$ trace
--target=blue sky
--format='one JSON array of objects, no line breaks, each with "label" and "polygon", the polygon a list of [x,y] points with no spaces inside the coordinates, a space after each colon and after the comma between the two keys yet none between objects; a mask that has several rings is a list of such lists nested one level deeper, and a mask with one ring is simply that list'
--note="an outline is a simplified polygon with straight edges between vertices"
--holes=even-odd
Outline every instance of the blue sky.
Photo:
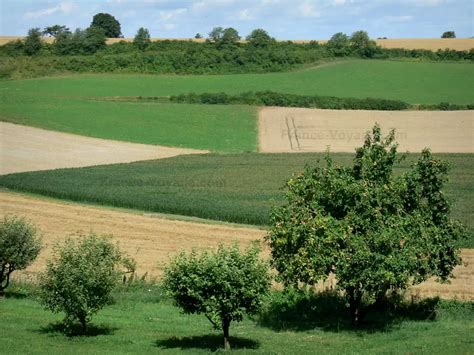
[{"label": "blue sky", "polygon": [[245,37],[253,28],[264,28],[277,39],[325,39],[337,32],[351,33],[360,29],[368,31],[371,37],[407,38],[412,37],[424,38],[439,37],[445,30],[454,30],[458,37],[473,37],[473,0],[324,0],[135,0],[105,0],[101,1],[83,0],[70,1],[40,0],[0,0],[0,35],[24,35],[30,27],[43,27],[62,23],[72,29],[88,27],[93,15],[99,12],[106,12],[115,16],[122,25],[122,32],[125,37],[133,37],[138,27],[147,27],[153,37],[179,38],[192,37],[198,32],[206,35],[215,26],[234,27]]}]

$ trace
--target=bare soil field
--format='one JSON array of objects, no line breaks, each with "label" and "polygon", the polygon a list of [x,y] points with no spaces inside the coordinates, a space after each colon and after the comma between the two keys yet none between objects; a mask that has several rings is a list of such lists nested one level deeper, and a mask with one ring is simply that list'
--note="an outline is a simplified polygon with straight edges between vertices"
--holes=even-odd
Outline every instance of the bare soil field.
[{"label": "bare soil field", "polygon": [[[166,219],[152,214],[137,213],[56,201],[49,199],[42,199],[2,190],[0,194],[0,215],[13,214],[25,216],[38,226],[43,236],[44,248],[39,257],[26,271],[17,274],[17,277],[27,279],[32,277],[45,266],[45,262],[51,255],[52,246],[66,237],[92,232],[99,234],[110,234],[128,254],[137,260],[138,276],[148,272],[149,277],[159,277],[170,257],[183,250],[189,250],[194,247],[200,250],[215,248],[219,243],[230,244],[237,241],[244,246],[255,240],[262,241],[266,231],[260,229],[240,227],[229,225],[207,224]],[[456,277],[450,284],[442,285],[429,281],[414,288],[413,294],[423,296],[434,296],[438,295],[442,297],[474,300],[474,249],[464,249],[462,253],[465,265],[457,267],[454,273]],[[329,280],[323,286],[329,287],[333,281]],[[268,256],[269,250],[264,250],[264,257]]]},{"label": "bare soil field", "polygon": [[85,137],[77,135],[63,133],[3,122],[0,122],[0,174],[71,167],[79,167],[106,164],[131,162],[133,161],[165,158],[183,154],[207,153],[204,151],[130,143]]},{"label": "bare soil field", "polygon": [[[374,41],[382,47],[387,48],[423,49],[431,50],[435,51],[439,49],[465,50],[469,50],[474,47],[474,38],[455,38],[451,39],[433,38],[406,38],[402,39],[378,39]],[[205,42],[204,38],[200,39],[190,38],[151,38],[152,41],[175,40],[184,41]],[[24,36],[0,36],[0,46],[12,41],[25,39]],[[111,44],[123,41],[129,42],[133,41],[133,38],[109,38],[106,44]],[[52,43],[55,39],[51,37],[44,37],[43,40],[47,43]],[[292,40],[292,42],[299,43],[309,43],[311,40]],[[322,43],[326,43],[328,40],[314,40],[317,42]]]},{"label": "bare soil field", "polygon": [[208,224],[166,219],[150,213],[131,213],[118,210],[55,201],[47,199],[41,199],[10,192],[0,191],[0,215],[12,214],[24,216],[31,220],[42,232],[44,244],[44,248],[37,260],[27,271],[35,273],[44,267],[46,259],[50,257],[53,245],[68,236],[75,236],[92,232],[100,235],[109,234],[117,241],[122,249],[137,260],[138,274],[142,275],[146,272],[152,276],[160,276],[162,269],[161,263],[166,263],[170,257],[183,250],[202,249],[217,247],[219,243],[230,244],[238,240],[242,246],[254,240],[261,240],[265,234],[263,230],[215,224]]},{"label": "bare soil field", "polygon": [[259,118],[259,151],[264,152],[323,152],[329,147],[331,152],[351,152],[363,143],[365,134],[378,121],[384,133],[388,133],[390,129],[395,128],[400,151],[420,152],[424,147],[430,147],[433,152],[458,153],[474,153],[474,111],[375,111],[353,110],[324,110],[314,109],[269,107],[260,109]]}]

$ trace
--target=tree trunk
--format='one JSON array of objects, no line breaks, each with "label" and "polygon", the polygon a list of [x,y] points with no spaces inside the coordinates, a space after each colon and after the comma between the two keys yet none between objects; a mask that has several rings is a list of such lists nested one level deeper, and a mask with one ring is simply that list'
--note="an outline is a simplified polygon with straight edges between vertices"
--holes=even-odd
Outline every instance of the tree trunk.
[{"label": "tree trunk", "polygon": [[230,343],[229,340],[229,332],[230,320],[226,319],[225,318],[222,322],[223,331],[224,335],[224,348],[226,351],[231,349]]},{"label": "tree trunk", "polygon": [[82,327],[83,334],[86,334],[87,330],[87,324],[86,317],[81,317],[79,320]]},{"label": "tree trunk", "polygon": [[350,289],[352,290],[348,290],[349,300],[350,309],[352,324],[355,325],[359,325],[362,319],[361,308],[361,294],[354,289]]}]

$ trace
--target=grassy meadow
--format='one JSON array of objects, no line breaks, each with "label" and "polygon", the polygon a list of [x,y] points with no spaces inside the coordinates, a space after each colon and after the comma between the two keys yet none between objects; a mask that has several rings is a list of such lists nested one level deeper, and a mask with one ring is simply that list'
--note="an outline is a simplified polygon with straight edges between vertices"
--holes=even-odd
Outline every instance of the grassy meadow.
[{"label": "grassy meadow", "polygon": [[403,100],[410,103],[432,103],[447,102],[465,104],[474,102],[473,65],[468,63],[441,63],[402,61],[345,60],[302,70],[282,73],[258,74],[181,76],[177,75],[83,75],[11,81],[0,81],[0,120],[88,136],[142,143],[202,149],[221,152],[255,151],[257,145],[256,108],[248,106],[193,105],[164,103],[104,101],[104,97],[143,96],[164,96],[187,93],[220,92],[235,94],[253,90],[271,90],[284,93],[362,98],[369,97]]},{"label": "grassy meadow", "polygon": [[277,92],[293,94],[362,98],[369,97],[401,100],[414,104],[448,102],[462,104],[474,103],[474,83],[470,79],[474,74],[474,65],[470,63],[445,63],[375,60],[344,60],[296,71],[264,74],[206,75],[83,75],[1,82],[0,87],[3,93],[13,93],[23,95],[63,97],[151,96],[164,96],[191,93],[220,92],[236,94],[248,91],[260,91],[269,90]]},{"label": "grassy meadow", "polygon": [[[335,308],[328,308],[332,303],[308,299],[303,302],[286,304],[284,308],[279,308],[278,297],[272,297],[268,305],[279,310],[268,317],[265,313],[253,319],[246,318],[242,323],[231,323],[230,333],[233,352],[241,353],[278,354],[296,353],[300,354],[329,353],[385,353],[470,353],[474,344],[474,308],[472,303],[464,303],[430,300],[414,311],[387,315],[373,314],[367,325],[358,329],[350,326],[347,315],[338,303]],[[62,332],[61,320],[63,316],[44,311],[36,300],[34,290],[13,285],[7,293],[7,298],[0,300],[2,347],[1,353],[70,354],[101,353],[183,353],[196,354],[222,351],[222,334],[213,330],[204,316],[182,314],[162,293],[159,286],[151,285],[130,289],[125,288],[115,293],[115,302],[96,315],[86,335],[67,335]]]},{"label": "grassy meadow", "polygon": [[[91,167],[22,173],[0,176],[0,186],[6,188],[70,200],[165,213],[199,217],[209,219],[248,224],[261,225],[268,224],[271,207],[283,201],[282,188],[285,182],[294,173],[300,172],[306,164],[315,164],[318,159],[323,159],[325,153],[283,154],[214,154],[182,156],[160,160],[145,161],[126,164],[107,165]],[[469,228],[470,240],[463,245],[474,247],[474,212],[472,204],[474,197],[474,154],[436,154],[451,164],[450,179],[446,187],[447,194],[454,202],[453,214]],[[333,154],[335,162],[343,164],[350,164],[354,154]],[[396,173],[401,173],[416,160],[417,154],[412,154],[397,168]]]}]

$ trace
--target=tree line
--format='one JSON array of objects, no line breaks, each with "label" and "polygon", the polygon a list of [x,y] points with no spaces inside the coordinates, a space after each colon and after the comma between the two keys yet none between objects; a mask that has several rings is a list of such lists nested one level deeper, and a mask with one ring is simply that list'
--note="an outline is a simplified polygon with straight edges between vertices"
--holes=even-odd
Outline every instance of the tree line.
[{"label": "tree line", "polygon": [[[408,58],[441,61],[474,60],[474,49],[467,51],[458,51],[449,49],[434,51],[419,49],[387,49],[377,45],[365,31],[356,31],[350,36],[341,32],[334,34],[325,45],[314,40],[308,43],[297,43],[290,41],[277,41],[263,29],[255,29],[243,40],[238,31],[233,28],[216,27],[210,31],[206,39],[202,41],[184,41],[172,40],[152,41],[148,29],[139,28],[132,42],[122,41],[107,45],[107,38],[120,38],[121,34],[120,23],[110,14],[96,14],[88,28],[72,31],[64,25],[47,26],[43,31],[38,28],[29,29],[26,39],[10,42],[0,47],[1,77],[6,78],[12,77],[16,73],[28,73],[32,76],[50,75],[60,72],[118,72],[141,73],[168,73],[187,74],[269,72],[285,71],[299,66],[313,64],[322,59],[353,57],[373,59]],[[52,43],[43,42],[42,36],[49,36],[54,38]],[[196,38],[203,38],[198,33]]]}]

